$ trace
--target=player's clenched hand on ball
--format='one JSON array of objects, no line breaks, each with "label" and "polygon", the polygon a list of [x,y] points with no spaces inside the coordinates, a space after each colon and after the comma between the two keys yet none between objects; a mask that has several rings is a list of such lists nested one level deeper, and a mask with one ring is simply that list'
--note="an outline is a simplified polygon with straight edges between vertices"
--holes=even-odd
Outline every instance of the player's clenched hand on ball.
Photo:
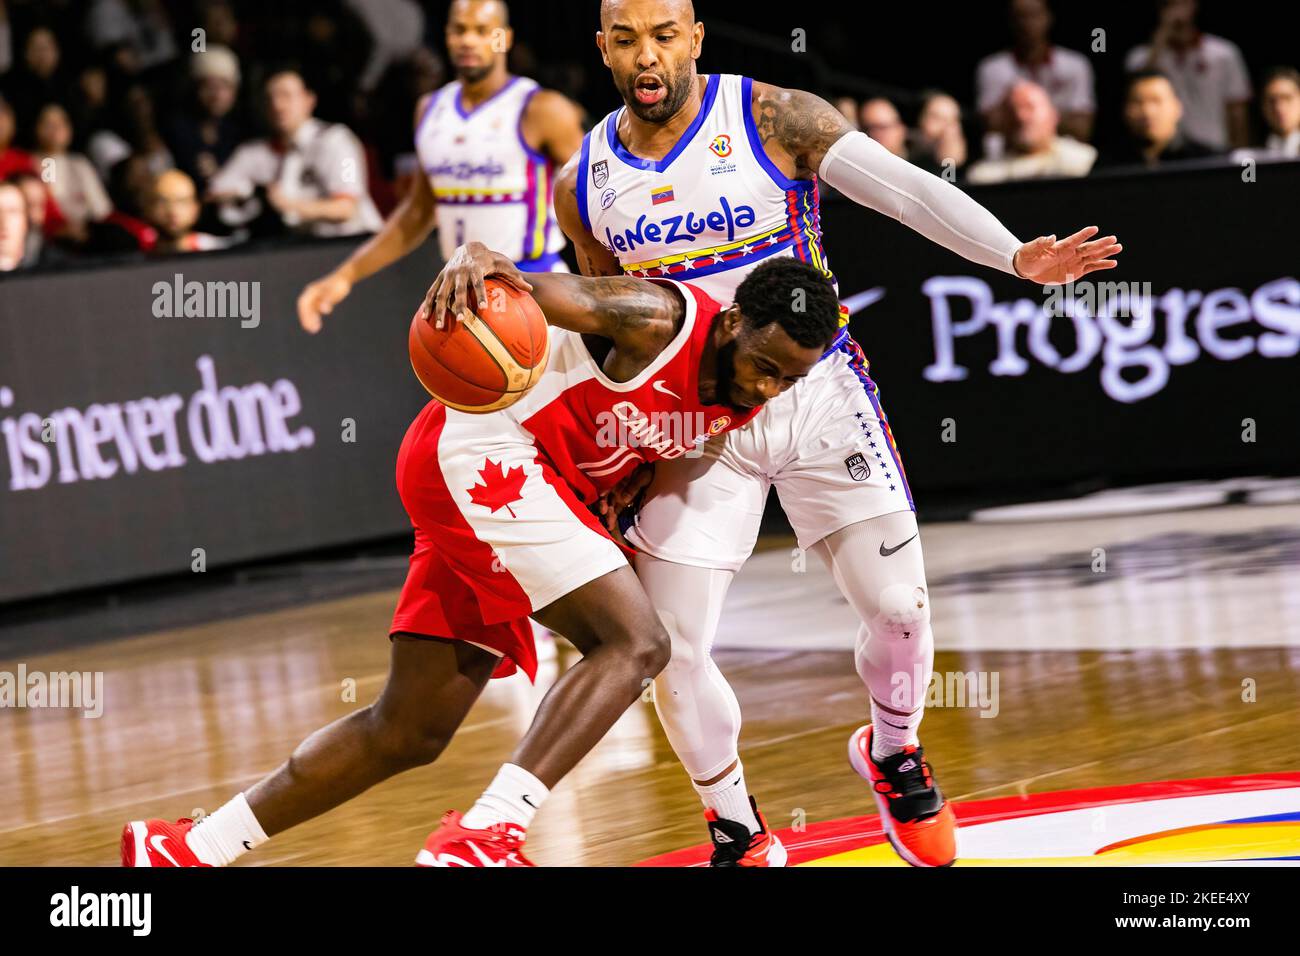
[{"label": "player's clenched hand on ball", "polygon": [[322,316],[330,314],[336,305],[350,294],[352,283],[346,277],[336,272],[313,282],[304,288],[297,301],[298,316],[303,330],[313,334],[319,332],[322,326]]},{"label": "player's clenched hand on ball", "polygon": [[1112,257],[1123,250],[1114,235],[1095,240],[1091,239],[1100,231],[1097,226],[1090,226],[1059,242],[1055,236],[1044,236],[1023,245],[1014,256],[1013,265],[1020,276],[1045,285],[1071,282],[1093,271],[1115,268],[1118,264]]},{"label": "player's clenched hand on ball", "polygon": [[471,242],[457,248],[428,291],[420,312],[420,317],[427,321],[432,317],[435,327],[441,330],[449,313],[456,322],[472,312],[470,295],[475,303],[488,302],[484,279],[491,275],[522,292],[531,292],[533,287],[512,261],[477,242]]}]

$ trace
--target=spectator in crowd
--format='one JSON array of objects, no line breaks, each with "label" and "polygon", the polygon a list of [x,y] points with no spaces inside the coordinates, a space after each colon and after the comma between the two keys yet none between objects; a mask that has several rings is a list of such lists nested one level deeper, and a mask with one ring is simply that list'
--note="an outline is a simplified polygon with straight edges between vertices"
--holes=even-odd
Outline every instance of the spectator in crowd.
[{"label": "spectator in crowd", "polygon": [[85,21],[86,33],[95,50],[113,50],[116,64],[127,74],[137,74],[173,60],[178,52],[168,17],[161,0],[92,0]]},{"label": "spectator in crowd", "polygon": [[1060,132],[1084,143],[1091,138],[1095,112],[1094,72],[1088,58],[1079,52],[1052,44],[1050,36],[1053,22],[1052,13],[1046,0],[1011,0],[1009,12],[1012,48],[988,56],[978,64],[976,75],[976,105],[988,129],[995,135],[1010,133],[1015,120],[1003,112],[1011,87],[1020,80],[1029,80],[1046,90],[1060,117]]},{"label": "spectator in crowd", "polygon": [[1152,168],[1171,161],[1203,158],[1218,155],[1220,151],[1186,136],[1179,127],[1184,115],[1183,106],[1170,79],[1158,71],[1141,71],[1130,76],[1125,100],[1124,117],[1129,137],[1127,142],[1112,152],[1105,154],[1098,165],[1108,166],[1142,164]]},{"label": "spectator in crowd", "polygon": [[194,53],[190,60],[190,74],[195,86],[192,107],[173,116],[168,132],[168,142],[177,167],[203,186],[231,156],[244,138],[243,129],[235,114],[241,75],[239,60],[228,47],[211,45],[205,52]]},{"label": "spectator in crowd", "polygon": [[116,167],[131,157],[145,165],[151,177],[175,166],[174,159],[158,128],[153,97],[145,83],[135,82],[127,90],[123,98],[120,119],[112,126],[98,130],[90,138],[86,151],[103,178],[111,183],[117,176]]},{"label": "spectator in crowd", "polygon": [[12,145],[16,131],[16,119],[14,111],[8,101],[0,96],[0,179],[18,171],[34,171],[33,159],[30,154]]},{"label": "spectator in crowd", "polygon": [[35,176],[44,196],[43,211],[38,224],[42,227],[45,235],[52,236],[64,231],[67,223],[55,199],[40,181],[34,159],[30,153],[12,146],[15,130],[15,117],[12,107],[0,97],[0,180],[20,173]]},{"label": "spectator in crowd", "polygon": [[850,96],[840,96],[835,99],[834,103],[836,107],[854,129],[859,129],[859,106],[856,99]]},{"label": "spectator in crowd", "polygon": [[986,159],[973,165],[967,174],[970,183],[979,184],[1038,178],[1087,176],[1096,160],[1097,152],[1092,146],[1059,134],[1060,116],[1047,91],[1031,81],[1020,81],[1015,84],[1007,95],[1006,112],[1013,122],[1008,135],[1010,150],[1006,156]]},{"label": "spectator in crowd", "polygon": [[359,92],[368,94],[374,90],[390,66],[408,59],[420,48],[424,33],[424,15],[420,6],[412,0],[344,0],[346,5],[365,27],[370,39],[370,56],[357,82]]},{"label": "spectator in crowd", "polygon": [[25,267],[27,258],[27,245],[29,230],[29,223],[26,198],[19,185],[9,180],[0,180],[0,272],[11,272]]},{"label": "spectator in crowd", "polygon": [[23,64],[6,79],[6,95],[18,116],[23,118],[24,132],[40,107],[47,102],[66,102],[71,99],[72,85],[61,65],[60,47],[54,32],[47,27],[39,26],[29,32],[23,46]]},{"label": "spectator in crowd", "polygon": [[[209,183],[209,200],[220,203],[246,202],[260,189],[285,228],[315,236],[343,236],[377,231],[383,223],[366,189],[367,169],[363,149],[355,135],[343,125],[325,123],[313,116],[317,99],[298,72],[284,69],[269,76],[265,87],[273,136],[241,145]],[[239,224],[253,219],[246,209],[240,215],[224,217],[228,223]]]},{"label": "spectator in crowd", "polygon": [[922,94],[922,103],[909,157],[913,163],[942,175],[952,175],[966,165],[967,159],[967,145],[962,126],[961,108],[955,98],[941,91],[931,90]]},{"label": "spectator in crowd", "polygon": [[1265,155],[1272,157],[1294,159],[1300,158],[1300,71],[1290,67],[1278,67],[1269,72],[1261,88],[1262,111],[1269,131],[1265,143]]},{"label": "spectator in crowd", "polygon": [[907,128],[904,124],[896,107],[887,99],[878,97],[865,101],[861,108],[861,129],[891,152],[903,158],[907,158]]},{"label": "spectator in crowd", "polygon": [[112,213],[112,204],[95,168],[85,156],[69,151],[73,136],[73,129],[67,113],[61,105],[50,103],[39,112],[35,129],[36,155],[46,183],[68,222],[71,235],[78,240],[85,240],[88,223],[102,221]]},{"label": "spectator in crowd", "polygon": [[0,0],[0,77],[4,76],[12,66],[12,32],[5,0]]},{"label": "spectator in crowd", "polygon": [[158,254],[200,252],[229,247],[237,240],[194,231],[201,209],[195,184],[188,175],[178,170],[170,170],[154,178],[147,204],[147,222],[158,234],[149,251]]},{"label": "spectator in crowd", "polygon": [[1183,132],[1192,140],[1220,150],[1230,147],[1245,147],[1249,140],[1248,104],[1251,98],[1251,82],[1242,54],[1235,44],[1224,38],[1200,32],[1196,24],[1197,0],[1157,0],[1158,23],[1151,42],[1134,48],[1125,59],[1128,71],[1158,70],[1168,77],[1183,106]]}]

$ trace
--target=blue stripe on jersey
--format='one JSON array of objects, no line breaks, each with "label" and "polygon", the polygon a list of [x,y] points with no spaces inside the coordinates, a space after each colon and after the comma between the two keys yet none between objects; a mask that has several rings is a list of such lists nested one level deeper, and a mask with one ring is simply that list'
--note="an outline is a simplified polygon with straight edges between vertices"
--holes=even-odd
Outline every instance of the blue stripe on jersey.
[{"label": "blue stripe on jersey", "polygon": [[582,143],[576,190],[577,204],[584,227],[588,233],[594,234],[590,220],[588,202],[588,178],[591,174],[590,165],[590,158],[591,138],[594,130],[585,135]]},{"label": "blue stripe on jersey", "polygon": [[676,158],[691,142],[708,117],[714,105],[721,82],[717,75],[706,75],[706,89],[700,110],[690,126],[682,135],[671,151],[661,160],[653,160],[636,156],[625,149],[617,135],[618,117],[622,115],[625,107],[607,117],[605,128],[609,147],[618,158],[633,168],[661,173],[666,172]]},{"label": "blue stripe on jersey", "polygon": [[808,187],[811,181],[789,179],[778,169],[767,154],[755,124],[752,106],[752,95],[753,79],[748,77],[743,77],[741,102],[747,135],[752,152],[775,183],[783,190]]}]

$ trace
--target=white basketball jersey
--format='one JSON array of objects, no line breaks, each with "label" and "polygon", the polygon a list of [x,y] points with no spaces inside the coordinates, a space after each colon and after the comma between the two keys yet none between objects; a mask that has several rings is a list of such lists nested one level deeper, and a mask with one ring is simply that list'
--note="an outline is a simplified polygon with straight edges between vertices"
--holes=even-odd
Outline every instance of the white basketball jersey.
[{"label": "white basketball jersey", "polygon": [[618,258],[626,274],[641,277],[668,277],[695,285],[724,306],[734,302],[734,291],[750,270],[772,255],[796,256],[834,279],[822,248],[816,180],[792,180],[784,176],[765,152],[752,116],[752,79],[734,75],[709,75],[700,112],[672,150],[659,162],[628,153],[618,138],[617,128],[623,109],[607,115],[584,139],[578,187],[578,206],[588,230]]},{"label": "white basketball jersey", "polygon": [[553,215],[554,162],[528,145],[522,134],[521,122],[528,102],[540,87],[534,80],[513,76],[501,90],[469,112],[462,105],[460,81],[449,83],[434,94],[416,128],[415,143],[420,163],[434,191],[440,247],[445,259],[463,242],[479,241],[513,259],[523,270],[549,271],[563,264],[558,254],[566,243]]}]

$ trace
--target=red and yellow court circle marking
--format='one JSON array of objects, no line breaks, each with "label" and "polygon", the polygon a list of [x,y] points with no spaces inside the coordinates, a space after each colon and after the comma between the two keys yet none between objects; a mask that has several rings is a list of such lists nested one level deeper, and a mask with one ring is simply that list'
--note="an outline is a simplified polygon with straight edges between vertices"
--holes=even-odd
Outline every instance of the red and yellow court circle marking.
[{"label": "red and yellow court circle marking", "polygon": [[[1046,793],[953,804],[960,825],[958,866],[1105,866],[1213,864],[1300,865],[1300,776],[1299,772],[1182,780]],[[776,831],[789,852],[789,866],[905,866],[888,844],[875,815],[812,823],[800,831],[785,829]],[[710,847],[704,844],[644,860],[641,866],[698,866],[706,864]]]}]

